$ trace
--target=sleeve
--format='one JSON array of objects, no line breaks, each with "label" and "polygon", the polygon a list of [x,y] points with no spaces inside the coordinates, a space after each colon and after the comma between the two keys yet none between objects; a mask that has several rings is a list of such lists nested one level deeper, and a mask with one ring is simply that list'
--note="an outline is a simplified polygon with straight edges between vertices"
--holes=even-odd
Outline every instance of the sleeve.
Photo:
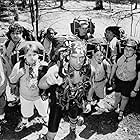
[{"label": "sleeve", "polygon": [[138,60],[136,66],[137,73],[138,72],[140,72],[140,60]]},{"label": "sleeve", "polygon": [[21,77],[20,74],[19,70],[20,64],[20,62],[19,62],[15,64],[9,77],[10,83],[14,84],[18,82],[19,78]]},{"label": "sleeve", "polygon": [[5,57],[3,57],[5,64],[7,77],[10,75],[12,70],[10,65]]}]

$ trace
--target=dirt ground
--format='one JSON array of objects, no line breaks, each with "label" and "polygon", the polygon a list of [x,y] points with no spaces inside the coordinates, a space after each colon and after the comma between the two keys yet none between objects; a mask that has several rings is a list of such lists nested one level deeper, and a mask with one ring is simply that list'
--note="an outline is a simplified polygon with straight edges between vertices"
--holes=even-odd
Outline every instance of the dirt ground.
[{"label": "dirt ground", "polygon": [[[40,3],[41,7],[39,22],[39,30],[45,28],[52,27],[60,34],[71,34],[70,25],[74,18],[82,15],[89,16],[95,24],[95,32],[94,37],[103,37],[105,28],[110,25],[119,25],[123,27],[128,35],[132,34],[134,36],[140,37],[139,26],[140,15],[139,13],[140,9],[138,4],[138,9],[133,11],[133,13],[138,13],[133,15],[133,23],[130,15],[130,4],[125,5],[119,4],[112,4],[111,7],[112,10],[109,9],[109,4],[104,2],[104,6],[105,10],[94,11],[93,8],[95,6],[95,2],[91,1],[77,1],[73,1],[69,1],[64,3],[66,11],[59,8],[53,8],[58,6],[59,4],[57,1],[56,5],[50,3],[48,4],[44,3]],[[135,116],[135,115],[131,113],[127,114],[121,122],[117,122],[117,114],[114,112],[110,112],[108,113],[104,113],[100,115],[91,115],[85,116],[85,122],[83,126],[78,126],[77,133],[78,135],[77,140],[140,140],[140,115]],[[38,139],[40,134],[47,132],[47,127],[44,126],[43,128],[41,124],[36,124],[18,133],[14,133],[14,129],[19,121],[20,117],[20,107],[15,107],[11,108],[7,107],[6,110],[6,120],[8,121],[3,124],[3,132],[0,136],[0,140],[34,140]],[[65,121],[62,120],[58,133],[55,140],[60,140],[69,133],[69,124]],[[20,20],[30,23],[30,13],[26,10],[20,12]],[[0,22],[1,34],[6,31],[9,24],[6,22]],[[5,17],[8,18],[10,17]]]}]

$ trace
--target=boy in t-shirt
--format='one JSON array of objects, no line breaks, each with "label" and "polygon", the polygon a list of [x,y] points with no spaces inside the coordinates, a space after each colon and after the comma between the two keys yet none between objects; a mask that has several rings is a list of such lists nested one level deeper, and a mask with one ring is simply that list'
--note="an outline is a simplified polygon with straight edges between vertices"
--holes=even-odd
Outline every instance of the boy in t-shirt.
[{"label": "boy in t-shirt", "polygon": [[116,75],[115,78],[115,83],[116,87],[115,89],[116,97],[116,101],[114,107],[114,108],[118,108],[117,107],[120,102],[120,109],[118,119],[119,121],[123,119],[123,114],[125,110],[125,108],[127,104],[130,97],[135,97],[138,91],[139,91],[140,81],[140,72],[136,69],[137,67],[137,58],[136,51],[137,45],[136,41],[130,38],[129,37],[126,41],[126,45],[125,46],[123,55],[118,59],[116,64],[114,64],[112,70],[110,78],[110,83],[111,85],[111,81],[114,75]]}]

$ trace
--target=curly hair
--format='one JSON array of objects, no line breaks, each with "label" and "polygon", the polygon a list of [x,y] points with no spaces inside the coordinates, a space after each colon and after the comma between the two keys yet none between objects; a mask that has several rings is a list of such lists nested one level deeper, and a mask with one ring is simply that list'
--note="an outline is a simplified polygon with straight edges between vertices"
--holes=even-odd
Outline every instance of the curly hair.
[{"label": "curly hair", "polygon": [[16,32],[23,33],[24,29],[22,26],[17,23],[14,23],[10,25],[8,29],[10,30],[6,33],[6,36],[9,38],[7,39],[11,39],[11,38],[10,34],[16,31]]}]

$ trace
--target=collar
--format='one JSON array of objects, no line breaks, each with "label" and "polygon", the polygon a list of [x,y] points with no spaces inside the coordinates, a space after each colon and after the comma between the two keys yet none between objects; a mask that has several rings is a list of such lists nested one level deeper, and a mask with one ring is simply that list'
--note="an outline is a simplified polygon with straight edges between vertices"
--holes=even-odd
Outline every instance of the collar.
[{"label": "collar", "polygon": [[25,60],[25,64],[30,67],[32,67],[36,65],[36,62],[32,64],[30,64],[26,61],[28,60]]},{"label": "collar", "polygon": [[137,56],[136,55],[135,53],[134,55],[128,58],[127,58],[124,56],[125,59],[124,60],[125,62],[129,62],[135,60]]}]

